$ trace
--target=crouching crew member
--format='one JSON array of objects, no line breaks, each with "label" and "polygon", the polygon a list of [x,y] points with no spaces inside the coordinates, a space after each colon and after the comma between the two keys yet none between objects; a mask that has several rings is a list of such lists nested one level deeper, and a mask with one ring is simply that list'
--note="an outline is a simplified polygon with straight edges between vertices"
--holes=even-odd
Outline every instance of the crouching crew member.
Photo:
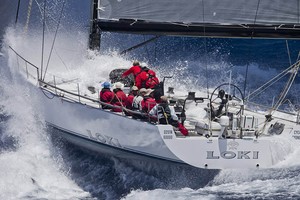
[{"label": "crouching crew member", "polygon": [[173,108],[171,108],[168,104],[168,100],[166,96],[162,96],[161,99],[161,103],[160,103],[153,107],[149,114],[152,117],[157,117],[160,124],[169,124],[179,129],[182,134],[186,136],[188,135],[188,131],[178,120],[178,118]]},{"label": "crouching crew member", "polygon": [[140,88],[144,88],[148,89],[149,88],[154,89],[159,84],[159,80],[156,76],[156,73],[152,70],[149,69],[146,63],[143,63],[141,64],[142,70],[136,77],[135,82],[136,86],[140,89]]},{"label": "crouching crew member", "polygon": [[142,101],[141,100],[142,111],[146,113],[150,113],[148,112],[156,105],[156,101],[155,100],[153,97],[153,91],[155,90],[153,90],[149,88],[148,90],[147,88],[147,91]]},{"label": "crouching crew member", "polygon": [[137,87],[135,86],[134,85],[131,89],[131,90],[127,97],[126,108],[131,110],[134,108],[132,107],[134,98],[138,95],[138,91],[139,91]]},{"label": "crouching crew member", "polygon": [[144,88],[141,88],[138,93],[138,95],[134,97],[132,105],[134,111],[135,110],[138,111],[136,110],[142,111],[142,107],[141,102],[142,102],[144,97],[147,92],[148,91]]},{"label": "crouching crew member", "polygon": [[[112,104],[115,106],[120,106],[125,107],[127,99],[127,98],[126,94],[122,91],[123,85],[122,83],[118,82],[114,84],[115,88],[113,91],[114,93],[114,99],[113,97]],[[122,112],[122,108],[113,108],[112,111],[115,112]]]},{"label": "crouching crew member", "polygon": [[[110,90],[111,84],[108,82],[104,82],[102,85],[103,88],[102,89],[100,92],[100,101],[108,104],[112,104],[111,103],[114,97],[114,93]],[[112,107],[108,105],[102,105],[102,108],[105,109],[109,109]]]},{"label": "crouching crew member", "polygon": [[[133,110],[133,102],[134,98],[138,95],[138,88],[136,86],[132,86],[131,90],[128,95],[127,98],[126,104],[126,108],[129,110]],[[133,114],[132,112],[128,111],[127,111],[124,113],[128,116],[132,116]]]}]

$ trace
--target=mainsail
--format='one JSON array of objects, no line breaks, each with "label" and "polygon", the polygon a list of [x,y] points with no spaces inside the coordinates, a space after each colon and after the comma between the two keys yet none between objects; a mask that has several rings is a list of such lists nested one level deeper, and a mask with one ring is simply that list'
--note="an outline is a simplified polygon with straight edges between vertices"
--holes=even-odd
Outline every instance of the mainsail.
[{"label": "mainsail", "polygon": [[182,0],[98,0],[98,24],[102,31],[120,31],[142,33],[169,35],[186,35],[201,36],[224,37],[263,37],[296,38],[300,38],[300,0],[291,0],[287,1],[277,0],[241,0],[237,1],[233,0],[190,0],[186,1]]}]

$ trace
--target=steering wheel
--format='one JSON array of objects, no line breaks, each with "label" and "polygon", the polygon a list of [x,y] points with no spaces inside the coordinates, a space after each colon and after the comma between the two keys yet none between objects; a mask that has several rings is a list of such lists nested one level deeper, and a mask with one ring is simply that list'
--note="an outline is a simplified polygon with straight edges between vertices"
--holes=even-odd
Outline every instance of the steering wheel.
[{"label": "steering wheel", "polygon": [[[242,92],[236,85],[229,83],[224,83],[215,88],[211,95],[209,101],[210,99],[210,104],[216,103],[216,99],[219,99],[213,97],[220,96],[216,94],[222,89],[225,91],[226,91],[226,87],[230,86],[231,90],[238,91],[238,96],[242,97],[240,98],[238,97],[234,94],[235,95],[225,94],[224,98],[225,96],[226,101],[223,102],[223,100],[222,100],[222,104],[226,104],[230,101],[235,100],[242,104],[241,105],[245,104],[244,103],[244,96]],[[238,110],[238,111],[233,114],[237,115],[241,112],[242,108],[242,105]],[[212,110],[212,105],[211,108]]]}]

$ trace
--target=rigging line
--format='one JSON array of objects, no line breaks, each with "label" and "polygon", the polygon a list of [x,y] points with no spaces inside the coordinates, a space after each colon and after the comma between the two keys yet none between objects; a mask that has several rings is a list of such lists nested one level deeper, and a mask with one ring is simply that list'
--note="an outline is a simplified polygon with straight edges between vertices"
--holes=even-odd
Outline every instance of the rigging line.
[{"label": "rigging line", "polygon": [[[148,59],[150,59],[150,56],[149,51],[147,47],[147,45],[145,45],[145,47]],[[145,35],[143,35],[144,43],[146,40]]]},{"label": "rigging line", "polygon": [[67,71],[68,70],[69,72],[69,69],[67,65],[63,60],[62,58],[57,51],[57,50],[54,46],[54,48],[56,55],[57,57],[58,55],[58,57],[65,67]]},{"label": "rigging line", "polygon": [[20,2],[22,0],[18,0],[17,11],[16,13],[15,24],[17,24],[19,14]]},{"label": "rigging line", "polygon": [[[58,53],[56,48],[54,47],[55,52],[57,56],[58,56],[60,60],[63,64],[67,70],[69,70],[68,67],[65,63],[62,58]],[[37,0],[35,0],[36,3],[41,14],[42,14],[42,11],[41,6]],[[49,17],[49,15],[47,16],[50,18],[55,22],[58,23],[58,21],[51,16]],[[47,31],[48,31],[49,34],[50,32],[50,31],[49,27],[45,21]],[[65,30],[66,30],[64,27],[62,28]],[[69,35],[71,34],[66,33]]]},{"label": "rigging line", "polygon": [[294,69],[293,67],[293,71],[287,83],[287,84],[282,92],[280,97],[279,98],[278,102],[276,103],[274,107],[274,111],[276,111],[282,103],[287,94],[291,87],[298,72],[300,65],[300,63],[298,63],[295,67]]},{"label": "rigging line", "polygon": [[256,23],[257,19],[258,12],[260,3],[260,0],[258,0],[258,2],[255,15],[254,21],[254,25],[252,29],[252,33],[251,38],[252,40],[254,33],[254,27]]},{"label": "rigging line", "polygon": [[[269,87],[280,79],[288,73],[289,71],[290,70],[295,67],[295,65],[298,63],[294,63],[296,64],[292,65],[274,77],[263,85],[251,93],[249,94],[247,99],[250,99],[250,95],[251,96],[254,95],[255,96],[254,97],[258,95],[255,95],[254,94],[258,93],[261,90],[262,90],[262,88],[266,87],[268,88]],[[266,88],[264,89],[263,90],[267,89]],[[259,93],[260,94],[262,92]]]},{"label": "rigging line", "polygon": [[27,33],[29,23],[31,12],[32,4],[33,0],[30,0],[28,5],[28,9],[26,21],[24,29],[24,33]]},{"label": "rigging line", "polygon": [[248,74],[249,62],[247,62],[246,71],[244,83],[244,90],[243,91],[245,97],[246,95],[246,90],[247,82]]},{"label": "rigging line", "polygon": [[121,55],[125,54],[130,51],[140,47],[141,46],[142,46],[150,42],[159,38],[160,37],[162,36],[158,35],[154,37],[149,39],[148,40],[138,44],[122,51],[120,54]]},{"label": "rigging line", "polygon": [[41,90],[45,97],[46,96],[48,99],[52,99],[56,96],[52,94],[54,96],[51,97],[46,94],[44,90],[45,89],[41,89]]},{"label": "rigging line", "polygon": [[297,61],[299,61],[300,57],[300,50],[298,53]]},{"label": "rigging line", "polygon": [[299,6],[300,2],[299,4],[300,0],[297,1],[298,15],[298,25],[300,22],[300,4]]},{"label": "rigging line", "polygon": [[[154,60],[156,66],[158,64],[157,59],[157,40],[155,40],[154,43],[155,44],[154,49]],[[300,52],[299,51],[299,53],[300,53]]]},{"label": "rigging line", "polygon": [[285,40],[286,42],[286,46],[289,60],[290,67],[292,65],[290,53],[288,42],[289,41]]},{"label": "rigging line", "polygon": [[209,81],[208,76],[208,70],[207,55],[207,47],[206,34],[205,19],[204,21],[205,16],[204,11],[204,0],[202,0],[202,11],[203,25],[204,23],[203,28],[203,33],[204,41],[205,57],[204,55],[206,70],[206,76],[207,82],[206,80],[207,94],[208,96],[207,97],[209,98],[209,88],[208,79]]},{"label": "rigging line", "polygon": [[266,88],[260,89],[262,90],[258,92],[252,96],[251,95],[251,99],[249,96],[248,100],[252,99],[259,95],[269,88],[270,87],[275,83],[280,80],[280,78],[284,77],[283,76],[281,77],[275,81],[271,84],[267,86],[264,87]]},{"label": "rigging line", "polygon": [[267,82],[251,93],[250,92],[249,96],[255,95],[254,94],[259,92],[260,94],[261,92],[258,91],[263,90],[264,90],[271,86],[286,75],[287,74],[288,74],[290,69],[293,69],[290,67],[288,68],[282,72],[277,75]]},{"label": "rigging line", "polygon": [[[279,107],[282,103],[288,92],[296,76],[299,69],[300,63],[300,62],[298,62],[294,64],[293,70],[294,70],[289,79],[283,91],[282,91],[280,96],[279,99],[275,105],[275,106],[272,107],[269,112],[269,115],[272,115]],[[266,118],[265,123],[260,132],[260,136],[264,130],[266,126],[269,121]]]},{"label": "rigging line", "polygon": [[[205,13],[204,4],[204,0],[202,0],[202,13],[203,27],[204,46],[205,50],[205,55],[204,55],[206,70],[205,68],[206,84],[207,94],[207,98],[210,99],[209,96],[209,85],[208,80],[209,82],[208,76],[208,72],[207,49],[206,31],[205,20]],[[211,113],[210,111],[209,122],[209,132],[211,136],[212,134],[212,112],[211,103],[212,103],[211,101],[209,102]]]},{"label": "rigging line", "polygon": [[[39,11],[41,14],[42,15],[43,15],[43,11],[42,11],[40,3],[36,0],[35,1],[36,5],[37,4]],[[51,19],[56,23],[58,23],[58,19],[57,21],[54,17],[51,16],[49,12],[47,12],[48,16],[47,17]],[[49,29],[47,23],[46,22],[46,26],[49,31]],[[68,30],[64,27],[61,27],[66,31]],[[67,35],[72,35],[70,33],[66,32]]]},{"label": "rigging line", "polygon": [[[254,20],[252,29],[251,38],[252,40],[253,38],[254,32],[254,28],[256,23],[258,11],[260,3],[260,0],[258,0],[258,2],[257,6]],[[248,61],[247,63],[246,72],[245,76],[244,85],[244,96],[246,95],[247,79],[248,79],[249,63]]]},{"label": "rigging line", "polygon": [[[288,73],[284,73],[286,74],[282,74],[280,77],[276,77],[276,81],[275,79],[272,83],[266,84],[265,84],[258,89],[254,92],[249,95],[247,99],[248,100],[252,99],[257,96],[259,95],[274,84],[275,83],[278,81]],[[250,97],[251,95],[251,99]]]},{"label": "rigging line", "polygon": [[46,9],[46,4],[47,0],[44,0],[44,7],[43,22],[43,27],[42,42],[42,51],[41,66],[41,77],[43,77],[43,61],[44,63],[43,59],[44,55],[44,50],[45,34],[45,25]]},{"label": "rigging line", "polygon": [[66,1],[64,0],[62,7],[62,8],[59,18],[55,33],[53,42],[52,43],[51,49],[50,52],[47,63],[46,68],[44,73],[44,77],[42,79],[44,82],[45,77],[49,64],[52,53],[56,39],[60,23],[62,16],[63,11],[64,9],[65,3]]}]

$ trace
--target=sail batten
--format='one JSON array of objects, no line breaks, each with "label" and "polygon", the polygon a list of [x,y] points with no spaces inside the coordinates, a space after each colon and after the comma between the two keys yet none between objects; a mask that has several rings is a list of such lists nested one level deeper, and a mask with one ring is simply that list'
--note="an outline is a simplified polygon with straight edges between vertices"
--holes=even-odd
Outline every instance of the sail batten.
[{"label": "sail batten", "polygon": [[[98,7],[98,23],[101,29],[105,31],[117,31],[141,33],[159,32],[157,33],[167,35],[170,33],[177,35],[196,35],[196,33],[201,31],[204,27],[210,29],[207,35],[219,37],[226,36],[239,37],[244,35],[254,37],[279,37],[296,38],[300,37],[299,10],[299,0],[291,0],[287,1],[277,0],[241,0],[237,1],[233,0],[190,0],[188,1],[179,0],[100,0]],[[236,33],[241,30],[243,33]],[[230,31],[230,33],[225,32]]]}]

